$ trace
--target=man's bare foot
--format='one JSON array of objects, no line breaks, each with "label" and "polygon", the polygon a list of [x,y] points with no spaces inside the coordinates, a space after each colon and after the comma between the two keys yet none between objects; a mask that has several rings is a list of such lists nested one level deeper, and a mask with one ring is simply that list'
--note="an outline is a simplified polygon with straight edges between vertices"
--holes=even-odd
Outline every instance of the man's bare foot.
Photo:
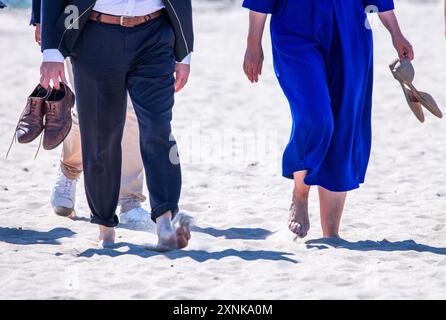
[{"label": "man's bare foot", "polygon": [[115,229],[113,228],[107,227],[100,225],[99,226],[99,247],[102,248],[108,248],[113,246],[115,242]]},{"label": "man's bare foot", "polygon": [[307,234],[310,228],[309,216],[308,211],[308,195],[306,196],[297,198],[293,196],[293,201],[290,210],[290,214],[288,224],[289,229],[300,238],[304,238]]},{"label": "man's bare foot", "polygon": [[176,223],[172,224],[172,214],[170,211],[156,219],[157,226],[158,240],[158,248],[166,250],[181,249],[187,247],[190,239],[191,239],[190,226],[192,219],[188,216],[184,214],[180,214],[175,218]]}]

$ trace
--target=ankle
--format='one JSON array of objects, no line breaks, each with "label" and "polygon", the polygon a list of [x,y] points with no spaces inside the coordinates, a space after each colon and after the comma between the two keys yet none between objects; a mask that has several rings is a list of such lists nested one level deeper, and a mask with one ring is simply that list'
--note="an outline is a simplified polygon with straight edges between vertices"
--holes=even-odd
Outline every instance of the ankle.
[{"label": "ankle", "polygon": [[158,233],[162,231],[169,230],[172,228],[172,212],[170,211],[168,211],[157,218],[156,219],[156,224]]},{"label": "ankle", "polygon": [[297,190],[295,189],[293,193],[293,199],[294,201],[303,202],[307,202],[309,197],[309,191],[303,190]]},{"label": "ankle", "polygon": [[114,241],[115,237],[115,229],[113,228],[100,225],[99,228],[99,239],[101,240],[110,241]]},{"label": "ankle", "polygon": [[157,219],[156,217],[156,223],[159,224],[164,224],[168,222],[170,225],[172,218],[172,212],[170,211],[168,211],[158,217]]},{"label": "ankle", "polygon": [[323,237],[326,238],[340,238],[339,233],[340,232],[334,231],[329,231],[325,232],[324,230],[323,235]]}]

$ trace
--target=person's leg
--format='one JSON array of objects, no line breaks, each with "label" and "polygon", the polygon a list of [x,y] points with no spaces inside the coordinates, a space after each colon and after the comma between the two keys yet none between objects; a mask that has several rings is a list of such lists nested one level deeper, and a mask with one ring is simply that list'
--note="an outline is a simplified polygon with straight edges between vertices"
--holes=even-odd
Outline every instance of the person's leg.
[{"label": "person's leg", "polygon": [[284,152],[283,161],[283,176],[294,180],[294,190],[288,225],[289,229],[299,237],[304,239],[310,228],[308,209],[309,186],[318,184],[318,171],[324,160],[331,141],[333,130],[333,119],[330,101],[331,101],[327,84],[324,58],[318,48],[305,43],[296,47],[293,55],[283,57],[280,74],[278,78],[282,88],[290,104],[293,123],[289,142]]},{"label": "person's leg", "polygon": [[123,160],[122,165],[121,184],[119,204],[120,206],[120,212],[119,216],[120,224],[124,224],[127,228],[142,231],[152,230],[154,226],[149,213],[146,209],[141,206],[142,202],[146,201],[146,197],[143,194],[144,168],[141,156],[139,137],[139,131],[137,118],[130,98],[128,100],[128,107],[127,111],[126,122],[122,144]]},{"label": "person's leg", "polygon": [[135,53],[131,63],[135,67],[127,74],[128,89],[138,118],[140,133],[140,143],[141,153],[146,173],[146,177],[152,210],[152,218],[157,224],[160,247],[169,247],[182,248],[187,245],[190,238],[190,231],[180,224],[179,228],[175,230],[172,225],[171,220],[178,211],[178,205],[181,188],[181,171],[178,159],[176,143],[171,133],[172,110],[174,103],[174,78],[175,60],[173,48],[174,34],[171,26],[166,17],[161,17],[145,25],[133,28],[129,33],[127,46],[129,51]]},{"label": "person's leg", "polygon": [[310,228],[310,224],[308,210],[308,199],[310,190],[310,186],[306,185],[304,181],[307,171],[300,171],[294,173],[294,187],[292,204],[290,210],[290,214],[288,224],[289,229],[298,236],[302,238],[306,236]]},{"label": "person's leg", "polygon": [[[80,135],[77,113],[73,110],[72,115],[72,127],[69,134],[64,140],[60,164],[55,184],[52,191],[51,202],[53,208],[56,214],[60,216],[74,218],[75,214],[76,187],[78,179],[82,173],[82,159]],[[66,61],[66,72],[68,76],[69,85],[74,91],[74,85],[71,62],[68,58]]]},{"label": "person's leg", "polygon": [[127,66],[125,54],[125,34],[124,29],[113,26],[88,22],[79,41],[73,60],[75,82],[82,146],[84,177],[86,195],[91,212],[91,222],[100,225],[99,240],[104,243],[114,242],[114,227],[119,223],[115,212],[118,204],[120,187],[122,158],[121,157],[121,144],[125,121],[127,99],[126,80]]},{"label": "person's leg", "polygon": [[324,237],[339,237],[339,229],[342,215],[346,199],[347,192],[333,192],[326,189],[322,187],[318,187],[320,203],[320,207],[321,223]]},{"label": "person's leg", "polygon": [[128,106],[122,144],[122,151],[123,157],[122,164],[121,185],[119,201],[119,205],[121,206],[121,214],[141,207],[141,202],[147,200],[143,194],[144,167],[141,156],[139,138],[139,131],[137,118],[130,98],[128,100]]},{"label": "person's leg", "polygon": [[61,171],[67,178],[71,180],[75,180],[79,178],[82,173],[82,157],[81,142],[79,126],[78,117],[76,111],[72,111],[72,121],[73,123],[70,132],[64,141],[62,151],[60,163]]},{"label": "person's leg", "polygon": [[[79,125],[77,113],[74,109],[72,113],[72,118],[73,122],[71,131],[63,143],[63,146],[61,160],[61,170],[64,175],[69,179],[74,180],[79,178],[82,173],[82,158],[81,145]],[[75,94],[73,71],[72,68],[71,60],[67,58],[66,63],[66,72],[69,84]]]},{"label": "person's leg", "polygon": [[[121,208],[121,214],[125,214],[131,212],[134,208],[139,210],[131,216],[131,221],[146,224],[146,219],[147,212],[141,208],[141,202],[147,200],[143,194],[143,165],[139,148],[139,131],[136,116],[130,99],[129,97],[126,121],[122,144],[123,159],[122,168],[120,196],[119,204]],[[74,109],[72,115],[73,123],[72,128],[69,134],[63,143],[62,154],[60,164],[60,170],[52,195],[52,202],[54,210],[58,215],[65,216],[74,217],[74,210],[76,194],[76,187],[77,181],[82,173],[82,157],[80,133],[77,113]],[[66,63],[67,78],[70,86],[74,91],[74,82],[71,61],[67,58]]]}]

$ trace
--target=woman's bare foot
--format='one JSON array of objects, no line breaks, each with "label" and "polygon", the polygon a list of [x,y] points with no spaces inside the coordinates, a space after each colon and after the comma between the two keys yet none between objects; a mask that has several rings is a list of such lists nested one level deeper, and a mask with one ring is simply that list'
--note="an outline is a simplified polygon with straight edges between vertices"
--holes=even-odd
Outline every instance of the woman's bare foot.
[{"label": "woman's bare foot", "polygon": [[310,186],[306,185],[304,181],[307,171],[300,171],[294,173],[294,188],[292,204],[290,210],[290,214],[288,222],[288,227],[296,236],[300,238],[304,238],[307,234],[310,228],[309,216],[308,209],[308,201]]},{"label": "woman's bare foot", "polygon": [[99,226],[99,247],[102,248],[108,248],[114,245],[115,241],[115,229],[113,228],[107,227],[100,225]]},{"label": "woman's bare foot", "polygon": [[179,223],[172,224],[172,214],[170,211],[156,219],[157,226],[158,240],[158,248],[167,250],[180,249],[187,247],[188,243],[191,238],[190,227],[191,222],[191,218],[187,215],[181,214],[175,220]]},{"label": "woman's bare foot", "polygon": [[301,238],[305,238],[310,228],[310,224],[308,210],[308,198],[302,198],[298,199],[294,198],[290,210],[290,214],[288,224],[289,229],[298,237]]}]

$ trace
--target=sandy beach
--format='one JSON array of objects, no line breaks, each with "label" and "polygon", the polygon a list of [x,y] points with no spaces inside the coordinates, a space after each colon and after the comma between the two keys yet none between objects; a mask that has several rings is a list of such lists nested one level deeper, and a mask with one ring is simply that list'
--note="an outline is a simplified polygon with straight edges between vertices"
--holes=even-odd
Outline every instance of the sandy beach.
[{"label": "sandy beach", "polygon": [[[238,5],[214,4],[195,1],[196,48],[193,55],[191,79],[186,89],[176,97],[174,128],[183,162],[183,187],[181,209],[195,217],[192,243],[186,250],[161,253],[144,248],[156,242],[155,231],[139,232],[118,227],[116,249],[97,249],[97,227],[89,223],[89,210],[80,179],[76,209],[79,219],[73,221],[55,216],[49,202],[60,155],[60,148],[52,151],[41,150],[34,161],[38,140],[28,145],[15,144],[9,157],[4,159],[18,119],[28,96],[39,80],[40,53],[35,44],[27,10],[0,10],[0,228],[0,299],[446,299],[446,122],[426,113],[426,123],[420,124],[410,111],[398,84],[389,72],[388,65],[396,56],[388,34],[382,26],[375,31],[375,75],[372,154],[366,182],[360,189],[349,194],[341,228],[342,240],[322,240],[316,188],[310,194],[311,230],[306,239],[294,241],[286,225],[291,194],[292,182],[281,177],[281,153],[288,140],[291,123],[288,104],[278,85],[273,72],[269,35],[265,37],[266,64],[260,84],[252,85],[246,80],[241,68],[245,45],[248,12]],[[416,87],[434,95],[442,109],[446,112],[446,40],[444,34],[443,5],[440,1],[421,2],[397,0],[397,12],[403,31],[415,48]]]}]

